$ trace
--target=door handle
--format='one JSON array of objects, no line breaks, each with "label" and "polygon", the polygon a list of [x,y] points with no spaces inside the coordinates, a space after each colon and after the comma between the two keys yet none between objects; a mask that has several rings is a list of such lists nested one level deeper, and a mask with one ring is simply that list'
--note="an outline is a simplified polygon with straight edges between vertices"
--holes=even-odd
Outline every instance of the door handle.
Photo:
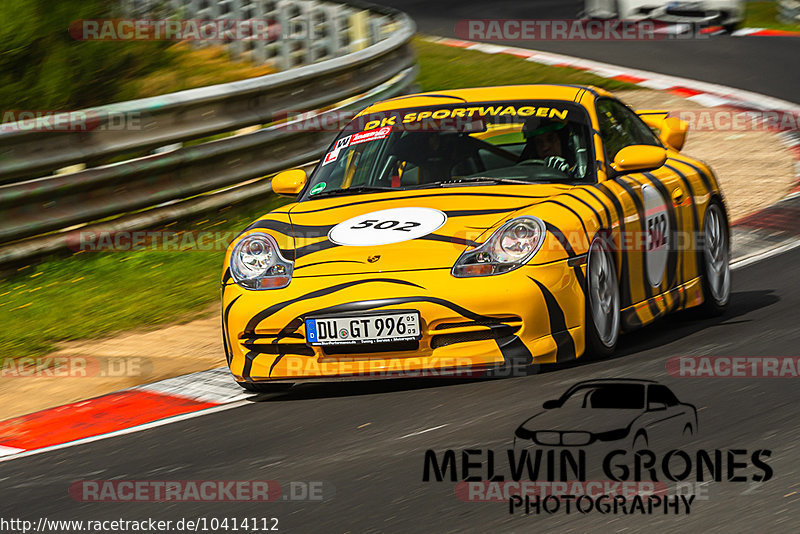
[{"label": "door handle", "polygon": [[681,187],[676,187],[672,192],[672,200],[674,205],[677,206],[681,204],[683,200],[684,196],[684,193]]}]

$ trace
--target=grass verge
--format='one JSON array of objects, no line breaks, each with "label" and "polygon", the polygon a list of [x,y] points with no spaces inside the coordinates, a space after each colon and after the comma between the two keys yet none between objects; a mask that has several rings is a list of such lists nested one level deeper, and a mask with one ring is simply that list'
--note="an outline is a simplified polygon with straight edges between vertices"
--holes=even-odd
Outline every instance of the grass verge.
[{"label": "grass verge", "polygon": [[[124,330],[195,318],[218,298],[224,251],[230,239],[259,216],[290,200],[273,195],[257,206],[223,209],[204,219],[173,224],[163,229],[179,235],[174,244],[174,250],[165,249],[116,252],[81,252],[68,257],[54,258],[22,268],[0,282],[0,313],[6,318],[0,333],[0,360],[50,352],[58,341],[93,338]],[[205,239],[200,247],[194,241],[196,231],[211,232],[217,239],[213,244]]]},{"label": "grass verge", "polygon": [[[6,319],[0,333],[0,358],[14,358],[50,352],[59,341],[94,338],[129,329],[145,327],[194,318],[218,299],[220,271],[226,243],[222,242],[212,251],[200,251],[188,245],[184,251],[83,252],[64,258],[54,258],[23,268],[0,282],[0,311]],[[508,56],[498,56],[457,49],[415,39],[420,69],[419,84],[423,90],[448,89],[471,86],[534,83],[592,84],[611,89],[630,89],[632,85],[601,78],[573,69],[544,66]],[[201,220],[179,222],[169,227],[170,232],[213,231],[220,233],[220,239],[230,238],[258,216],[290,200],[271,197],[257,206],[223,210]],[[130,89],[132,95],[142,96],[157,87],[174,87],[175,81],[156,75],[137,81],[138,86]],[[178,79],[193,68],[186,64],[186,70],[173,74]],[[205,76],[199,68],[197,76]]]},{"label": "grass verge", "polygon": [[625,82],[604,78],[576,69],[543,65],[505,54],[488,54],[478,51],[461,49],[434,43],[417,37],[414,42],[421,70],[417,82],[423,90],[457,89],[478,86],[549,83],[592,85],[609,90],[637,89],[638,86]]},{"label": "grass verge", "polygon": [[773,0],[768,1],[751,1],[746,3],[745,20],[742,25],[744,27],[750,27],[776,29],[790,31],[800,31],[800,24],[784,23],[778,19],[778,3]]}]

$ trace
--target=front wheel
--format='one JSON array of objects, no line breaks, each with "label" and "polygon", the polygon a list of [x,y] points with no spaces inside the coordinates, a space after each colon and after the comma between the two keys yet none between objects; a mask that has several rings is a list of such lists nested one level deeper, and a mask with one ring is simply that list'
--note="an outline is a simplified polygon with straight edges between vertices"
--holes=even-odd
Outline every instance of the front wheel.
[{"label": "front wheel", "polygon": [[701,308],[702,313],[709,316],[719,316],[726,310],[730,300],[731,285],[729,237],[727,222],[719,202],[715,200],[708,207],[704,216],[703,241],[699,251],[702,267],[701,280],[704,302]]},{"label": "front wheel", "polygon": [[590,246],[587,258],[586,303],[585,327],[586,333],[586,355],[590,357],[608,356],[614,352],[618,341],[620,329],[620,299],[618,278],[612,253],[606,239],[596,235]]}]

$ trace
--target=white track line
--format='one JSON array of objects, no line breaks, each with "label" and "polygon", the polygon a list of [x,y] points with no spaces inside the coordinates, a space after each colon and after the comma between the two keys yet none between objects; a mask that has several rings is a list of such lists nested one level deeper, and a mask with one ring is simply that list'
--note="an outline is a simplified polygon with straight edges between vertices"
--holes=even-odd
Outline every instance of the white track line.
[{"label": "white track line", "polygon": [[420,431],[411,433],[400,437],[395,439],[403,439],[409,437],[420,435],[425,433],[443,428],[449,425],[450,424],[443,424],[438,426],[437,426]]},{"label": "white track line", "polygon": [[789,251],[800,246],[800,239],[795,241],[751,255],[731,263],[730,266],[732,270],[736,270]]}]

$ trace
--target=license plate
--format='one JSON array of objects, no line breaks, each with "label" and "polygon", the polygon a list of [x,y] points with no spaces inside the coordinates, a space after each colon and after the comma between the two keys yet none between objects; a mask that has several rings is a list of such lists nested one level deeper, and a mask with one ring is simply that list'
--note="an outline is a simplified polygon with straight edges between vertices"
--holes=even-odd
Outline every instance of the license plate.
[{"label": "license plate", "polygon": [[354,316],[331,316],[307,318],[305,322],[306,339],[308,344],[317,346],[330,345],[344,345],[397,342],[402,341],[412,341],[421,339],[420,318],[419,311],[403,311],[402,312],[376,313]]}]

